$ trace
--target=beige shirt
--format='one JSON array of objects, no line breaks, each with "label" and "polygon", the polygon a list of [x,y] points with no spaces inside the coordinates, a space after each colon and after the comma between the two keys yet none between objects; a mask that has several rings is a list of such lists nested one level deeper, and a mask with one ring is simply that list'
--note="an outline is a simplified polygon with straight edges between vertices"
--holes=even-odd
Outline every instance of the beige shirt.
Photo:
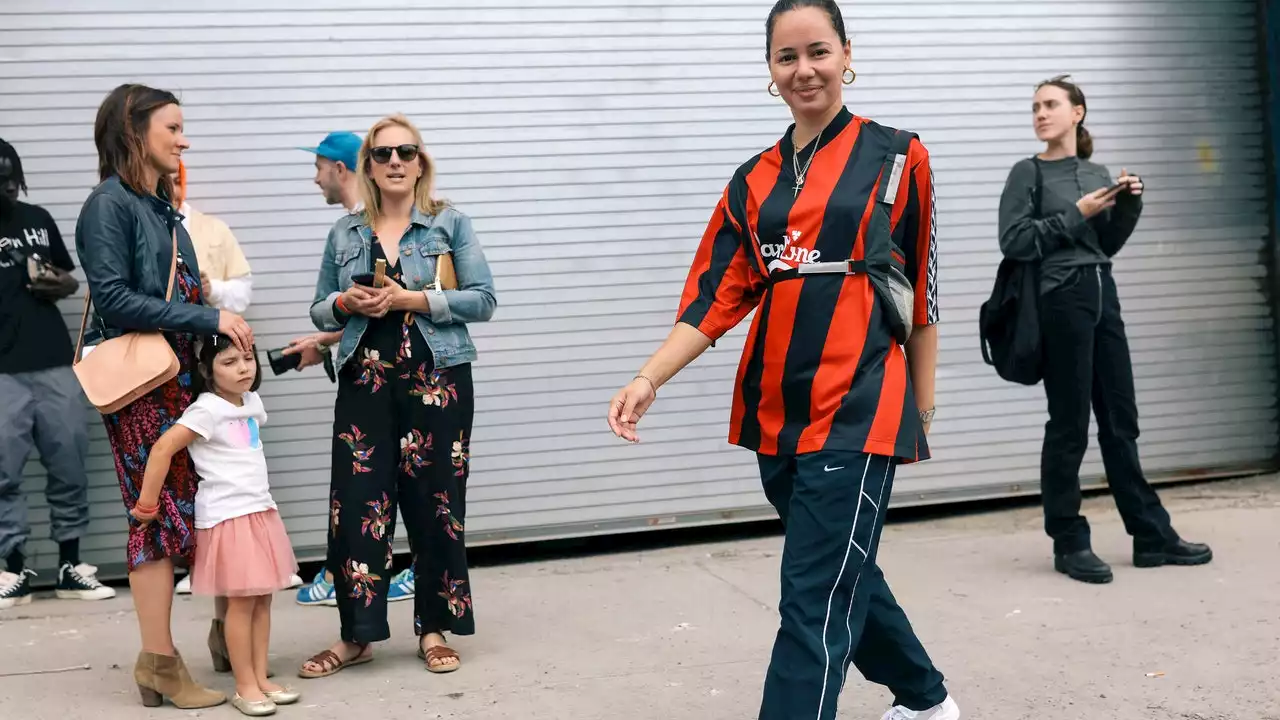
[{"label": "beige shirt", "polygon": [[250,266],[230,228],[221,220],[213,216],[204,214],[184,203],[179,211],[185,216],[183,223],[192,239],[201,273],[209,278],[212,291],[206,300],[210,305],[242,314],[249,305],[252,283]]}]

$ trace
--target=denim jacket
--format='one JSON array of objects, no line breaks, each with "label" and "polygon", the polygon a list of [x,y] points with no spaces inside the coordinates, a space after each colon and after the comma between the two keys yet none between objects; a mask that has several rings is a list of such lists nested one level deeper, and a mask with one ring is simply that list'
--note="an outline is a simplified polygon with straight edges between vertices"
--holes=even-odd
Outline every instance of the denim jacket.
[{"label": "denim jacket", "polygon": [[179,253],[193,275],[199,275],[196,252],[188,234],[181,224],[182,217],[167,201],[155,196],[138,194],[113,175],[97,186],[90,194],[80,211],[75,230],[76,249],[89,286],[94,314],[86,334],[86,342],[117,337],[131,330],[164,330],[206,335],[217,333],[219,312],[216,308],[180,302],[175,283],[174,298],[165,302],[172,256],[172,231],[176,227]]},{"label": "denim jacket", "polygon": [[[414,207],[409,227],[399,241],[402,282],[408,290],[429,289],[435,281],[436,263],[440,255],[451,251],[459,289],[427,292],[430,313],[416,315],[416,325],[432,352],[435,366],[440,369],[475,361],[476,351],[466,324],[491,319],[497,303],[491,272],[468,216],[449,207],[436,216],[425,215]],[[322,331],[342,330],[337,367],[342,367],[355,355],[369,319],[359,315],[350,316],[343,325],[335,312],[335,302],[339,295],[353,285],[352,276],[372,271],[372,232],[362,212],[339,219],[328,233],[310,316],[315,326]]]}]

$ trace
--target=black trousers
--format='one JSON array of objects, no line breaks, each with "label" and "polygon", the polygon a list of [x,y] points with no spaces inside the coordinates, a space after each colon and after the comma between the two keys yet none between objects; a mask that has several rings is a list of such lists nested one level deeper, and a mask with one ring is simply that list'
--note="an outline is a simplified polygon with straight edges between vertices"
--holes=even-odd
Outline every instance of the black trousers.
[{"label": "black trousers", "polygon": [[797,456],[758,456],[765,492],[784,524],[785,538],[781,569],[780,623],[764,688],[759,720],[834,720],[848,666],[852,662],[866,679],[891,689],[896,703],[914,710],[926,710],[946,700],[943,676],[936,670],[875,562],[896,465],[895,459],[853,452],[825,451]]},{"label": "black trousers", "polygon": [[367,332],[355,357],[341,372],[335,409],[329,538],[327,565],[333,573],[344,641],[362,643],[382,641],[390,637],[386,596],[392,574],[392,549],[397,505],[407,527],[417,578],[414,606],[414,633],[448,632],[460,635],[474,634],[474,621],[464,538],[465,500],[474,399],[470,364],[435,371],[430,351],[410,319],[393,321],[389,315]]},{"label": "black trousers", "polygon": [[1091,548],[1090,525],[1080,513],[1081,499],[1079,469],[1088,444],[1090,404],[1098,422],[1098,439],[1110,488],[1128,534],[1133,537],[1135,550],[1158,550],[1176,537],[1167,512],[1142,472],[1137,447],[1139,428],[1132,366],[1118,295],[1110,267],[1084,266],[1065,284],[1040,298],[1044,377],[1049,419],[1046,425],[1041,464],[1041,479],[1046,531],[1053,540],[1055,553],[1064,554]]}]

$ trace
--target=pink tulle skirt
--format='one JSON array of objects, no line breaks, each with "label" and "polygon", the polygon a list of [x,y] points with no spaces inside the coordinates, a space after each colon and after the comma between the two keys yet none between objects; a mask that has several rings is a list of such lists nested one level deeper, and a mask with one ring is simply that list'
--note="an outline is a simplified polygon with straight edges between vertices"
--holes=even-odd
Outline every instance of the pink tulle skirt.
[{"label": "pink tulle skirt", "polygon": [[209,529],[197,529],[195,559],[190,571],[192,592],[200,595],[238,597],[269,595],[290,586],[291,577],[298,567],[286,530],[277,510],[271,509],[224,521]]}]

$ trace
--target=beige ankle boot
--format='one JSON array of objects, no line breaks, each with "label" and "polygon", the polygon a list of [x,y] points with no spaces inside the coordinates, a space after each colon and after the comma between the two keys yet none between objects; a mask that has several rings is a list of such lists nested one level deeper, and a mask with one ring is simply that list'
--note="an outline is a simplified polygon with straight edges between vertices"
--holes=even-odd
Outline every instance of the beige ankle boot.
[{"label": "beige ankle boot", "polygon": [[143,651],[139,653],[134,674],[144,706],[158,708],[166,697],[179,709],[196,709],[212,707],[226,702],[226,697],[221,693],[207,689],[195,683],[190,676],[180,655],[166,656]]}]

